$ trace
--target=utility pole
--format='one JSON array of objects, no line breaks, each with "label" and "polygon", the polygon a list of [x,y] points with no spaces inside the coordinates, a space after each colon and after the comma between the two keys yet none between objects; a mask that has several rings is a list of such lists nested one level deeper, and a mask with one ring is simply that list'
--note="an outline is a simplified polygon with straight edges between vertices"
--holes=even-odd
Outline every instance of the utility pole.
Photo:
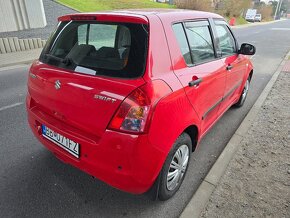
[{"label": "utility pole", "polygon": [[281,2],[277,13],[279,14],[279,18],[281,14],[280,11],[283,1],[284,0],[280,0]]},{"label": "utility pole", "polygon": [[277,14],[278,13],[279,13],[283,0],[279,0],[277,5],[276,6],[275,15],[274,16],[274,20],[276,20]]}]

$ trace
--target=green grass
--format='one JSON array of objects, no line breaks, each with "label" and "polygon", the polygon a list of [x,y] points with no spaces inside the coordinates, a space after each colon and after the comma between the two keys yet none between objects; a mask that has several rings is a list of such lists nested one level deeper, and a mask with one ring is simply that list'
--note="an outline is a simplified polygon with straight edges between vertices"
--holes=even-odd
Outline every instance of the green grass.
[{"label": "green grass", "polygon": [[[236,18],[235,26],[236,25],[241,25],[248,24],[248,23],[243,17],[240,17]],[[229,20],[232,18],[227,17],[224,18],[229,22]]]},{"label": "green grass", "polygon": [[121,9],[140,8],[175,8],[175,6],[163,3],[158,3],[154,2],[151,0],[57,0],[58,3],[68,6],[78,11],[83,12],[90,12],[94,11],[111,10]]},{"label": "green grass", "polygon": [[239,17],[237,18],[236,19],[236,25],[241,25],[248,24],[248,23],[243,17]]}]

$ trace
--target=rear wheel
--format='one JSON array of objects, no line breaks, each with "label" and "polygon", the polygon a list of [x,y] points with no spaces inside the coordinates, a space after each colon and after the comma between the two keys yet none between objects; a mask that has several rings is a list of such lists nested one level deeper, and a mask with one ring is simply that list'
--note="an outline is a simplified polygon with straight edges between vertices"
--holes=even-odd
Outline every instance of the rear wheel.
[{"label": "rear wheel", "polygon": [[182,183],[187,170],[190,158],[191,149],[192,145],[191,139],[187,133],[182,133],[175,142],[170,152],[169,153],[167,158],[161,171],[160,178],[160,182],[158,196],[160,200],[166,200],[170,198],[177,192],[180,187]]},{"label": "rear wheel", "polygon": [[249,77],[246,82],[244,86],[243,92],[242,93],[240,97],[238,102],[235,104],[233,105],[236,107],[242,107],[245,101],[249,90],[250,82],[250,77]]}]

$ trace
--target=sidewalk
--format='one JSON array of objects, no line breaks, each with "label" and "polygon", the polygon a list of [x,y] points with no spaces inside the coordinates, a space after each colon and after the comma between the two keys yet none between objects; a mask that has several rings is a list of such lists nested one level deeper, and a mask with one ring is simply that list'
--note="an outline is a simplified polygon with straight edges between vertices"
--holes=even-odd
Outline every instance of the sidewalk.
[{"label": "sidewalk", "polygon": [[222,153],[183,212],[180,218],[208,217],[290,217],[290,104],[290,58],[290,52],[286,57],[239,128]]},{"label": "sidewalk", "polygon": [[38,48],[40,49],[26,50],[28,51],[15,52],[3,54],[0,54],[0,68],[3,67],[15,65],[26,63],[31,63],[33,60],[38,59],[39,56],[42,50],[42,48]]},{"label": "sidewalk", "polygon": [[216,188],[211,197],[208,204],[202,213],[200,217],[290,217],[290,109],[289,105],[290,99],[290,72],[281,72],[278,79],[275,84],[260,111],[257,118],[252,125],[246,136],[242,141],[236,154],[230,162],[225,174]]},{"label": "sidewalk", "polygon": [[278,22],[286,20],[287,19],[282,19],[278,20],[271,21],[261,22],[256,22],[252,23],[248,22],[248,24],[237,25],[235,26],[231,26],[231,28],[241,28],[253,26],[258,26],[265,25]]}]

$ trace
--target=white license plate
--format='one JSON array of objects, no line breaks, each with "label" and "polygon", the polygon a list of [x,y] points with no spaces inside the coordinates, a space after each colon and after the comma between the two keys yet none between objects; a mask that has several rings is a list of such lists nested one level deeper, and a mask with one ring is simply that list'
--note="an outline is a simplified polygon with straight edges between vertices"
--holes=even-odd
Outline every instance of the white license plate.
[{"label": "white license plate", "polygon": [[44,125],[42,125],[42,133],[43,137],[44,137],[57,145],[71,154],[76,157],[79,158],[79,147],[80,147],[79,143],[75,142],[72,140],[66,137],[65,137],[49,128]]}]

